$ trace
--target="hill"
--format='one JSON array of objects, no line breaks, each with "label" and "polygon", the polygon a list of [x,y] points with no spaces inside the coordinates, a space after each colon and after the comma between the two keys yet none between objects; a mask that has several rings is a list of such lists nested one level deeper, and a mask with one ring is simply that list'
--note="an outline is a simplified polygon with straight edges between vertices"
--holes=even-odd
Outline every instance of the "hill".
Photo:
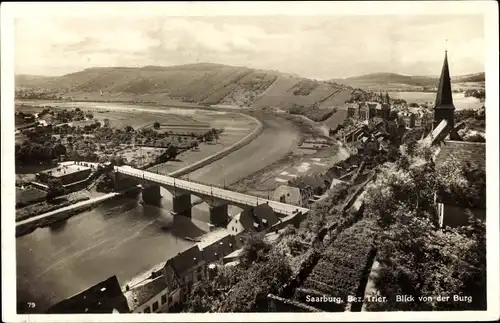
[{"label": "hill", "polygon": [[168,104],[175,102],[195,103],[205,105],[225,105],[248,106],[258,108],[275,108],[288,109],[292,106],[310,108],[323,108],[338,107],[350,99],[350,90],[343,86],[329,82],[312,80],[276,71],[252,69],[250,68],[207,63],[191,64],[165,67],[157,66],[147,66],[140,68],[117,67],[103,68],[91,68],[78,72],[56,77],[35,77],[23,75],[16,76],[16,89],[49,92],[61,97],[76,100],[89,100],[149,102]]},{"label": "hill", "polygon": [[[440,76],[412,76],[393,73],[374,73],[342,79],[336,79],[331,81],[350,86],[369,89],[370,88],[381,88],[385,89],[392,88],[401,88],[436,87]],[[476,85],[477,86],[484,86],[485,78],[485,72],[477,73],[452,77],[453,87],[468,87]]]}]

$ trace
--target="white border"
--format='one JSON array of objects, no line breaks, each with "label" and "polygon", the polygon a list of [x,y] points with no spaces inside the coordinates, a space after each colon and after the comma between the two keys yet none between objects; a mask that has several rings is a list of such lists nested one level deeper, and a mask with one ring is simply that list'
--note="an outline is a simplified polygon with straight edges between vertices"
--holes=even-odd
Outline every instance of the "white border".
[{"label": "white border", "polygon": [[[103,2],[99,3],[1,3],[1,68],[2,93],[1,135],[2,243],[2,320],[8,322],[146,322],[201,321],[213,322],[230,321],[321,321],[336,320],[379,321],[394,321],[441,320],[447,321],[478,320],[494,320],[499,318],[499,250],[498,161],[498,110],[499,106],[498,51],[498,4],[494,1],[441,1],[427,2],[423,1],[357,2],[280,2],[182,2],[158,3],[142,2],[138,5],[132,2],[120,3]],[[486,49],[485,53],[487,124],[487,181],[487,225],[488,312],[409,312],[311,313],[227,314],[157,314],[143,315],[139,314],[99,315],[16,315],[14,216],[14,175],[13,148],[14,135],[13,104],[14,95],[13,44],[13,17],[21,16],[26,17],[54,16],[89,17],[89,13],[93,16],[131,16],[135,17],[156,15],[169,16],[206,16],[229,15],[234,16],[283,15],[370,15],[403,14],[407,15],[478,14],[484,16]]]}]

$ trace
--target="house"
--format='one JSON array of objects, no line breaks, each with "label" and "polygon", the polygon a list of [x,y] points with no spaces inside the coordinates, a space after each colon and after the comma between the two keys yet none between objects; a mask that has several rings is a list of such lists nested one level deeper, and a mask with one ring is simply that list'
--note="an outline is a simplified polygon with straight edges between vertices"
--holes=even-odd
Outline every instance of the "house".
[{"label": "house", "polygon": [[364,135],[361,139],[354,143],[353,147],[354,153],[369,153],[378,151],[380,146],[379,141],[378,141],[371,135]]},{"label": "house", "polygon": [[380,103],[369,102],[365,102],[359,109],[359,116],[360,120],[364,121],[365,120],[369,120],[374,117],[376,116],[376,110]]},{"label": "house", "polygon": [[201,281],[206,274],[206,264],[201,250],[197,244],[180,253],[166,262],[164,269],[164,274],[167,284],[167,304],[165,307],[167,312],[174,311],[180,307],[182,303],[190,293],[193,287],[197,282]]},{"label": "house", "polygon": [[414,128],[416,125],[416,117],[414,113],[406,111],[402,111],[398,113],[398,119],[399,123],[404,125],[407,128]]},{"label": "house", "polygon": [[385,120],[389,120],[390,114],[391,109],[389,104],[387,103],[383,103],[381,104],[377,104],[375,108],[375,116],[379,117]]},{"label": "house", "polygon": [[296,205],[298,206],[302,205],[302,195],[299,188],[286,185],[280,185],[274,192],[272,198],[273,200],[288,204]]},{"label": "house", "polygon": [[[440,227],[446,226],[455,227],[467,224],[468,218],[467,209],[476,217],[484,221],[486,217],[486,199],[485,194],[476,201],[472,201],[472,205],[446,192],[437,192],[435,196],[436,207],[438,212]],[[435,158],[436,169],[442,167],[446,162],[454,160],[459,162],[463,165],[469,164],[470,167],[485,171],[485,155],[486,147],[485,143],[458,141],[444,140],[441,143]]]},{"label": "house", "polygon": [[206,264],[208,265],[222,261],[223,258],[228,255],[235,251],[237,247],[235,236],[228,233],[228,234],[221,239],[219,239],[210,244],[203,247],[202,250],[202,254]]},{"label": "house", "polygon": [[357,103],[353,103],[355,104],[349,104],[347,108],[347,116],[353,118],[359,118],[359,111],[360,105]]},{"label": "house", "polygon": [[233,219],[228,223],[227,230],[233,235],[237,235],[243,232],[259,232],[264,231],[268,229],[275,224],[279,222],[279,219],[276,215],[271,207],[267,204],[260,204],[260,205],[247,209],[243,211],[239,214],[233,217]]},{"label": "house", "polygon": [[168,294],[167,283],[161,271],[152,271],[151,276],[146,279],[139,284],[130,288],[128,285],[124,295],[131,313],[155,313],[166,310],[168,306],[167,296]]},{"label": "house", "polygon": [[91,313],[95,314],[118,313],[129,313],[129,309],[128,304],[119,284],[116,276],[113,276],[103,281],[102,281],[82,292],[58,303],[49,308],[47,312],[49,314],[87,314]]}]

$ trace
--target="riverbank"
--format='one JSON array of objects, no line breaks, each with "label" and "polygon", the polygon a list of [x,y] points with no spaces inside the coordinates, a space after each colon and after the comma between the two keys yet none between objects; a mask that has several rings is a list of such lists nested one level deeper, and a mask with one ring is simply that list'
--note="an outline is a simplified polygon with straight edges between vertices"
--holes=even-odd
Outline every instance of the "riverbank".
[{"label": "riverbank", "polygon": [[30,233],[34,231],[38,228],[47,227],[57,222],[64,221],[75,215],[91,208],[107,200],[123,194],[123,193],[113,192],[92,199],[79,202],[36,216],[20,221],[16,222],[16,238]]},{"label": "riverbank", "polygon": [[47,202],[36,203],[36,204],[26,206],[20,209],[16,210],[16,222],[18,222],[41,215],[75,204],[79,202],[85,201],[90,199],[90,197],[77,197],[74,199],[62,201],[62,202],[58,204],[50,204]]}]

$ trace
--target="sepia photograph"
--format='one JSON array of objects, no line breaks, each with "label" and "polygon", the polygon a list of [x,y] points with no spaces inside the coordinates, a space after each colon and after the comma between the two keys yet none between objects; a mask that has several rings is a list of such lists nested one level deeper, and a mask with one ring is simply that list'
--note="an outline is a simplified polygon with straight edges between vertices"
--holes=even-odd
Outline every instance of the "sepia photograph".
[{"label": "sepia photograph", "polygon": [[2,283],[3,321],[121,321],[246,320],[375,320],[372,313],[386,320],[412,320],[425,313],[449,315],[455,319],[499,319],[498,198],[498,6],[493,1],[401,2],[295,2],[62,3],[2,5]]}]

